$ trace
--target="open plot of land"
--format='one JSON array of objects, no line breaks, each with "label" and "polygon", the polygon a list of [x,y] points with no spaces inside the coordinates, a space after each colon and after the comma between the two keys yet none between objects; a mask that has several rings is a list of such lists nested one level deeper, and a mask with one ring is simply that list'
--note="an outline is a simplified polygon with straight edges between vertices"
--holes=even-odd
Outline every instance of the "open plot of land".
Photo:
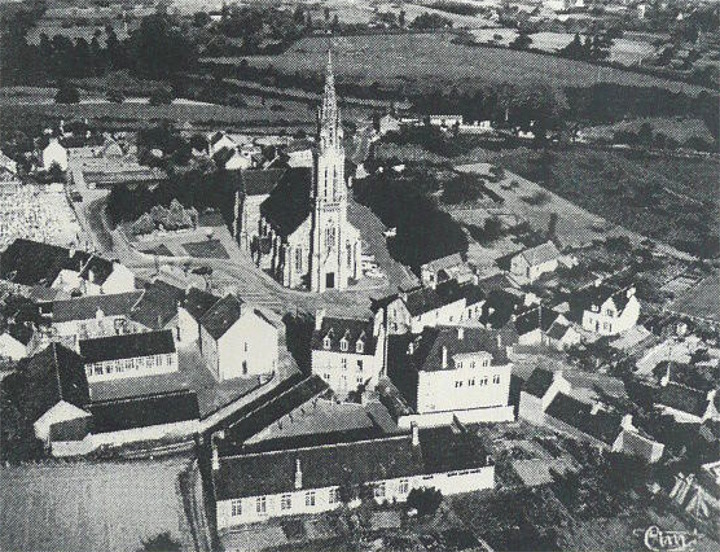
[{"label": "open plot of land", "polygon": [[182,550],[194,550],[193,541],[180,497],[176,489],[178,475],[189,464],[189,457],[179,457],[160,461],[53,464],[0,468],[0,548],[10,551],[85,552],[125,552],[140,549],[142,540],[166,531],[182,545]]},{"label": "open plot of land", "polygon": [[613,139],[615,132],[622,131],[628,131],[637,132],[643,124],[649,124],[654,133],[661,133],[676,140],[681,144],[691,138],[697,137],[711,144],[713,138],[705,122],[700,119],[670,118],[654,117],[656,118],[643,118],[620,122],[610,125],[601,125],[583,129],[583,133],[588,139],[609,141]]},{"label": "open plot of land", "polygon": [[695,286],[682,293],[671,305],[668,309],[674,312],[681,313],[691,317],[695,317],[720,323],[720,272],[716,272]]},{"label": "open plot of land", "polygon": [[[368,85],[375,83],[399,86],[414,86],[425,90],[439,87],[456,86],[461,90],[493,82],[524,82],[547,81],[563,86],[590,86],[599,82],[611,82],[625,85],[654,86],[695,94],[704,88],[611,68],[534,53],[451,43],[454,34],[442,34],[380,35],[339,37],[332,41],[337,79]],[[248,63],[260,67],[271,65],[285,73],[305,72],[320,73],[324,68],[328,39],[312,37],[300,40],[284,53],[276,56],[263,56],[247,57]],[[218,63],[238,64],[242,58],[215,58]]]}]

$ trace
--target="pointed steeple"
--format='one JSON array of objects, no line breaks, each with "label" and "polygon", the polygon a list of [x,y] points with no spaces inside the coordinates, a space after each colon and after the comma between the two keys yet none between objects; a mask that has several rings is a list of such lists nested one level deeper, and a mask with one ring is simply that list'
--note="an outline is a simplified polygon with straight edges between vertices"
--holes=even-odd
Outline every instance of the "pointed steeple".
[{"label": "pointed steeple", "polygon": [[321,140],[321,149],[334,148],[340,146],[342,139],[342,128],[340,122],[340,115],[337,103],[337,98],[335,88],[332,61],[332,52],[329,48],[326,69],[324,94],[322,105],[320,109],[318,120],[319,132]]}]

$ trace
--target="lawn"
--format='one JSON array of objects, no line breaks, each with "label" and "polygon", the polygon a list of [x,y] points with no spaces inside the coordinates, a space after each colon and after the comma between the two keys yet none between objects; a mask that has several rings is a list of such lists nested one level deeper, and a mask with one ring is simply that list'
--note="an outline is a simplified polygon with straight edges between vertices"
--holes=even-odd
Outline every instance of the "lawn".
[{"label": "lawn", "polygon": [[190,462],[189,457],[177,457],[166,460],[123,462],[77,462],[66,464],[30,465],[0,469],[0,549],[5,550],[41,550],[49,552],[96,552],[100,550],[108,552],[134,551],[140,548],[142,540],[166,531],[182,545],[182,550],[194,550],[193,541],[177,488],[178,476]]},{"label": "lawn", "polygon": [[[608,67],[597,66],[576,61],[527,52],[456,44],[451,43],[455,34],[409,34],[336,37],[332,42],[335,59],[334,65],[338,80],[367,85],[377,82],[382,85],[413,87],[426,90],[454,86],[461,90],[499,82],[533,82],[541,80],[564,86],[590,86],[599,82],[610,82],[624,85],[653,86],[695,94],[703,88]],[[250,64],[260,67],[271,65],[285,73],[322,73],[325,63],[328,38],[311,37],[300,40],[284,53],[276,56],[256,56],[246,58]],[[215,58],[215,62],[233,64],[239,63],[241,58]]]},{"label": "lawn", "polygon": [[184,243],[183,248],[193,257],[204,258],[227,259],[229,258],[228,253],[219,240],[209,240],[205,241],[192,243]]},{"label": "lawn", "polygon": [[539,152],[523,148],[496,152],[477,149],[460,159],[497,163],[509,170],[538,183],[577,205],[614,223],[639,233],[665,242],[687,252],[709,256],[718,255],[716,238],[720,233],[720,187],[717,176],[720,171],[720,161],[713,159],[689,159],[677,157],[652,157],[642,154],[584,148],[573,148],[544,155]]}]

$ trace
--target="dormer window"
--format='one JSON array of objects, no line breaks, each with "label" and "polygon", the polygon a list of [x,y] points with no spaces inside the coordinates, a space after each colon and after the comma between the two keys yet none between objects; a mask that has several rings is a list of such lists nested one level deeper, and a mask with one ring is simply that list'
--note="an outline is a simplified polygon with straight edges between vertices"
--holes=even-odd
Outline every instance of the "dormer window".
[{"label": "dormer window", "polygon": [[356,352],[359,353],[363,353],[364,351],[364,343],[362,340],[358,340],[356,344]]},{"label": "dormer window", "polygon": [[344,337],[343,337],[340,342],[340,350],[344,352],[348,350],[348,342],[346,338]]},{"label": "dormer window", "polygon": [[329,350],[331,347],[331,340],[329,335],[325,337],[323,342],[324,348],[324,349]]}]

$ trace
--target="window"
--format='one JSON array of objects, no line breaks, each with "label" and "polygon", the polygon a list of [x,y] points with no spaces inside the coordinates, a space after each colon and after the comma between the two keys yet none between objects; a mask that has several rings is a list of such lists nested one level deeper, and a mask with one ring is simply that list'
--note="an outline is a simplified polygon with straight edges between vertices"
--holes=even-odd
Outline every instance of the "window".
[{"label": "window", "polygon": [[374,490],[374,496],[377,498],[384,498],[386,493],[386,486],[385,482],[381,482],[381,483],[376,484]]},{"label": "window", "polygon": [[133,360],[131,359],[126,359],[123,361],[123,365],[124,371],[131,371],[133,366]]},{"label": "window", "polygon": [[329,381],[330,379],[330,374],[328,373],[324,373],[324,376],[323,376],[325,380]]},{"label": "window", "polygon": [[348,349],[348,342],[344,337],[340,342],[340,347],[341,351],[347,351]]},{"label": "window", "polygon": [[471,361],[470,364],[470,368],[473,369],[475,368],[475,361]]},{"label": "window", "polygon": [[500,384],[500,375],[496,374],[493,377],[493,384]]},{"label": "window", "polygon": [[326,336],[324,339],[324,347],[327,351],[328,350],[331,348],[331,341],[329,336]]},{"label": "window", "polygon": [[402,479],[399,484],[399,489],[398,489],[400,494],[408,494],[409,492],[409,481],[406,479]]},{"label": "window", "polygon": [[243,375],[247,375],[248,373],[248,365],[246,360],[243,360],[242,363],[242,371]]},{"label": "window", "polygon": [[92,376],[93,370],[93,366],[91,365],[87,365],[86,368],[86,373],[87,377],[88,377]]},{"label": "window", "polygon": [[341,501],[340,496],[340,492],[338,488],[334,488],[329,490],[329,495],[328,502],[329,504],[333,504],[337,503]]},{"label": "window", "polygon": [[343,370],[347,370],[347,358],[343,357],[341,360],[341,366]]},{"label": "window", "polygon": [[482,365],[484,367],[485,367],[489,366],[489,361],[488,359],[484,359]]},{"label": "window", "polygon": [[291,509],[292,507],[292,496],[289,494],[284,494],[281,498],[281,510],[286,511]]},{"label": "window", "polygon": [[458,362],[457,364],[457,368],[460,369],[464,368],[463,367],[463,363],[462,362]]},{"label": "window", "polygon": [[473,378],[469,380],[468,381],[468,385],[470,386],[474,386],[475,384],[475,379]]},{"label": "window", "polygon": [[305,503],[306,507],[314,507],[316,503],[316,498],[315,491],[309,491],[305,493]]},{"label": "window", "polygon": [[484,377],[480,379],[479,385],[482,386],[484,386],[488,384],[488,380],[487,376],[484,376]]},{"label": "window", "polygon": [[300,273],[303,269],[303,252],[301,248],[297,248],[295,251],[295,260],[296,272]]},{"label": "window", "polygon": [[455,388],[459,388],[462,387],[463,383],[462,381],[455,381]]},{"label": "window", "polygon": [[153,369],[155,366],[155,357],[147,357],[145,363],[146,361],[146,367],[149,369]]},{"label": "window", "polygon": [[115,367],[116,373],[122,373],[125,371],[124,368],[124,363],[122,362],[118,362]]},{"label": "window", "polygon": [[246,342],[248,341],[244,342],[244,347],[243,345],[244,351],[244,352],[248,352],[248,342]]},{"label": "window", "polygon": [[231,502],[231,515],[234,517],[242,515],[242,499],[233,499]]},{"label": "window", "polygon": [[359,376],[356,376],[356,383],[359,385],[363,383],[363,377],[361,375],[357,375]]},{"label": "window", "polygon": [[359,353],[363,353],[364,351],[364,343],[362,340],[358,340],[358,341],[356,344],[356,352]]},{"label": "window", "polygon": [[257,513],[262,515],[266,514],[267,510],[266,497],[262,496],[264,497],[258,497],[256,500],[256,509]]},{"label": "window", "polygon": [[360,372],[362,372],[364,367],[363,360],[358,360],[357,363],[357,370]]},{"label": "window", "polygon": [[103,365],[100,363],[94,365],[94,369],[95,375],[102,375],[103,373]]},{"label": "window", "polygon": [[105,367],[105,373],[108,374],[112,374],[114,371],[114,364],[112,363],[108,363]]},{"label": "window", "polygon": [[606,315],[609,316],[613,316],[614,314],[613,310],[611,309],[607,309],[606,311]]}]

